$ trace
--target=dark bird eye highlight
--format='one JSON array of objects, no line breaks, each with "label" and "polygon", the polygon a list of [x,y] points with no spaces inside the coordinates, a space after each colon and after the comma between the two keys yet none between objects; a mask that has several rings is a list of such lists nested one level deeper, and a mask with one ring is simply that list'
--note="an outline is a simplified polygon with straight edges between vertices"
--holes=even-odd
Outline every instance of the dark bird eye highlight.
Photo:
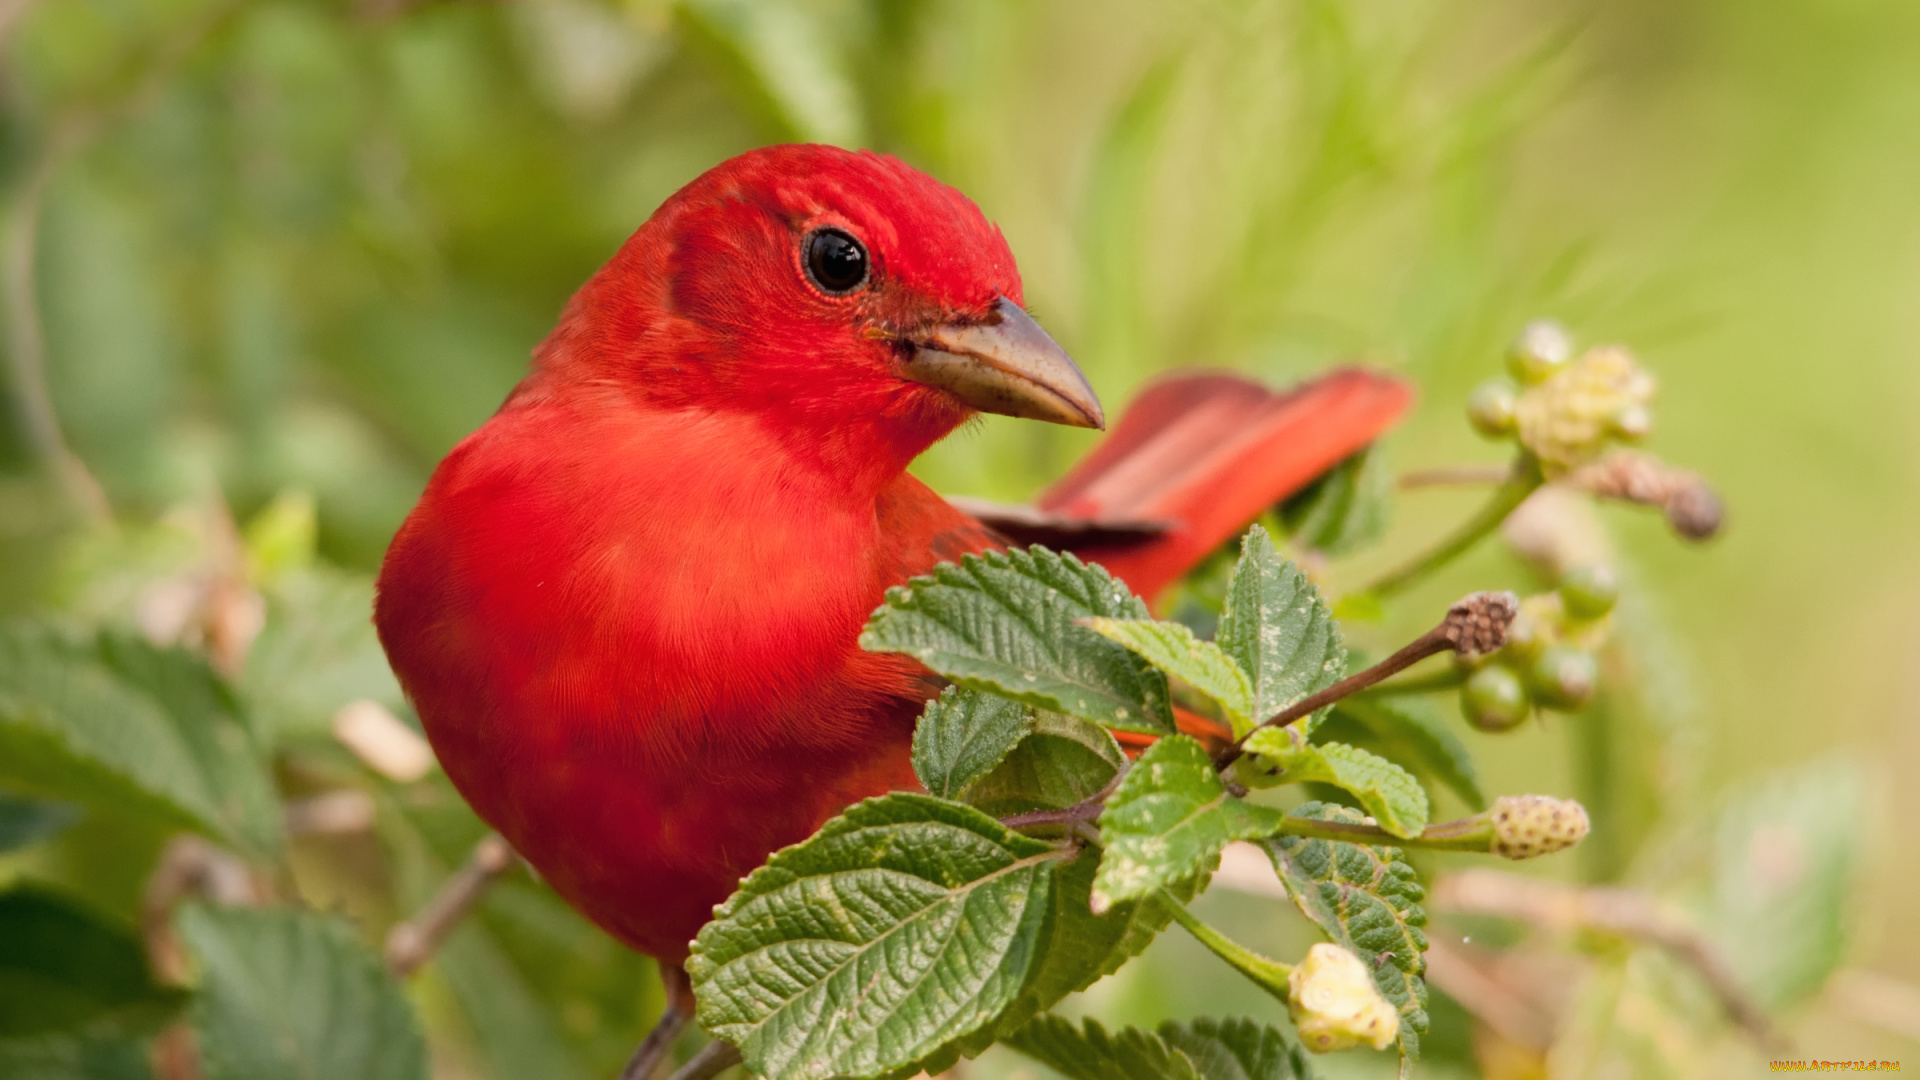
[{"label": "dark bird eye highlight", "polygon": [[853,236],[839,229],[823,228],[810,233],[805,241],[804,256],[808,274],[816,285],[828,294],[843,295],[852,292],[866,282],[870,269],[866,250]]}]

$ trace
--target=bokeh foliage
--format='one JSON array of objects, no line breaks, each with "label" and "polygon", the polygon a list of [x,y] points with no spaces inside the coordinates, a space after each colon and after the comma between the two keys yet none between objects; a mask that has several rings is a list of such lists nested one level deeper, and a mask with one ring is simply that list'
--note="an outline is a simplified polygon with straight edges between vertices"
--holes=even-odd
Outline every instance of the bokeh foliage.
[{"label": "bokeh foliage", "polygon": [[[1896,0],[1484,3],[1213,0],[1172,6],[1136,0],[517,0],[496,4],[394,0],[41,0],[0,12],[0,179],[5,200],[0,312],[9,364],[0,423],[0,611],[58,615],[111,643],[152,624],[151,583],[194,574],[221,540],[206,511],[215,494],[235,509],[268,625],[236,685],[285,793],[349,783],[378,798],[377,842],[294,846],[300,888],[376,930],[421,902],[480,834],[443,779],[409,788],[370,778],[324,736],[339,700],[399,701],[358,623],[370,571],[437,458],[495,408],[566,297],[671,190],[721,158],[770,140],[815,139],[892,150],[970,193],[1005,230],[1024,270],[1029,303],[1115,405],[1156,370],[1213,363],[1282,381],[1352,356],[1400,367],[1421,380],[1430,407],[1395,443],[1396,462],[1486,459],[1453,410],[1521,320],[1554,313],[1587,338],[1630,340],[1663,377],[1661,450],[1715,478],[1736,510],[1731,536],[1709,557],[1673,548],[1650,522],[1613,516],[1627,589],[1618,675],[1594,719],[1475,745],[1487,789],[1562,787],[1592,807],[1597,828],[1578,866],[1588,880],[1683,881],[1692,855],[1719,852],[1694,894],[1738,936],[1777,932],[1752,894],[1786,805],[1829,860],[1896,844],[1859,821],[1912,819],[1912,784],[1874,804],[1846,762],[1742,796],[1712,825],[1721,790],[1839,745],[1891,761],[1920,755],[1909,671],[1920,582],[1911,548],[1920,491],[1913,299],[1920,284],[1920,140],[1920,10]],[[621,1057],[656,1004],[649,973],[529,880],[510,879],[414,989],[437,1051],[459,1075],[597,1076]],[[0,877],[48,880],[129,921],[164,830],[94,815],[0,863]],[[1077,432],[993,419],[935,449],[917,469],[941,490],[1014,499],[1031,493],[1087,445]],[[1257,999],[1197,1002],[1181,989],[1212,961],[1169,944],[1103,992],[1103,1020],[1141,1023],[1262,1008]],[[1853,964],[1912,971],[1920,939],[1898,914],[1920,903],[1914,860],[1882,859],[1850,916],[1863,930]],[[1821,932],[1748,973],[1777,1004],[1798,1001],[1845,947],[1839,897],[1808,895],[1804,920]],[[42,399],[124,523],[118,537],[90,531],[30,417]],[[1593,1015],[1629,1015],[1675,977],[1642,955],[1591,991]],[[1386,550],[1402,550],[1467,504],[1429,494],[1402,501]],[[1409,610],[1525,569],[1490,551],[1417,593]],[[1798,1013],[1806,1037],[1898,1049],[1832,1004]],[[313,498],[318,557],[300,536],[275,547],[272,499],[291,491]],[[51,809],[1,810],[0,833],[31,835]],[[1448,1056],[1443,1001],[1428,1058],[1444,1069]]]}]

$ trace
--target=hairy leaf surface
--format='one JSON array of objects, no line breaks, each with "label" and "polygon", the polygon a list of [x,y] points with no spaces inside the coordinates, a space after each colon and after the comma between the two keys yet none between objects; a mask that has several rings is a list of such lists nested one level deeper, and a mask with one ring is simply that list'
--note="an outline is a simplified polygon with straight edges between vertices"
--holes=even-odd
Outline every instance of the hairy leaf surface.
[{"label": "hairy leaf surface", "polygon": [[423,1080],[428,1074],[427,1053],[413,1010],[377,955],[361,944],[347,924],[333,918],[287,909],[215,908],[197,905],[185,908],[176,919],[182,938],[202,969],[193,1012],[206,1080],[258,1080],[263,1077],[299,1077],[305,1080]]},{"label": "hairy leaf surface", "polygon": [[[1417,1058],[1420,1038],[1428,1029],[1427,994],[1425,984],[1426,914],[1420,903],[1425,892],[1399,848],[1363,845],[1283,835],[1264,844],[1289,895],[1307,917],[1318,925],[1334,942],[1351,950],[1365,962],[1382,994],[1401,1014],[1400,1042],[1406,1055]],[[1297,807],[1291,815],[1313,819],[1357,822],[1361,816],[1351,809],[1314,802]]]},{"label": "hairy leaf surface", "polygon": [[[1255,722],[1267,719],[1293,703],[1338,681],[1344,673],[1345,651],[1328,604],[1299,568],[1277,553],[1266,530],[1256,525],[1243,538],[1242,554],[1227,589],[1226,601],[1216,638],[1219,647],[1248,674],[1254,696],[1250,713]],[[1297,724],[1310,732],[1318,717],[1306,717]]]},{"label": "hairy leaf surface", "polygon": [[1110,732],[1094,722],[1061,713],[1042,711],[1032,715],[1032,732],[987,775],[968,789],[964,800],[995,816],[1073,806],[1103,790],[1127,761]]},{"label": "hairy leaf surface", "polygon": [[942,564],[932,573],[890,590],[883,606],[873,613],[859,641],[869,651],[906,653],[963,687],[996,692],[1042,708],[1065,712],[1127,730],[1173,731],[1166,676],[1146,662],[1076,622],[1089,617],[1148,618],[1145,603],[1103,569],[1037,546],[1025,551],[965,556],[959,565]]},{"label": "hairy leaf surface", "polygon": [[1429,821],[1430,805],[1425,791],[1416,778],[1399,766],[1366,750],[1340,743],[1310,744],[1295,727],[1259,729],[1245,744],[1250,760],[1241,775],[1253,774],[1284,783],[1319,782],[1331,784],[1351,793],[1384,830],[1403,838],[1417,836]]},{"label": "hairy leaf surface", "polygon": [[1232,840],[1265,837],[1279,827],[1283,816],[1278,810],[1252,805],[1228,793],[1205,749],[1189,736],[1163,737],[1144,752],[1106,804],[1099,821],[1106,847],[1091,895],[1095,911],[1121,901],[1138,899],[1211,871],[1221,850]]},{"label": "hairy leaf surface", "polygon": [[1049,1014],[1036,1019],[1008,1040],[1010,1045],[1073,1080],[1309,1080],[1311,1075],[1302,1052],[1275,1029],[1248,1019],[1197,1019],[1184,1024],[1168,1021],[1153,1033],[1129,1026],[1111,1034],[1091,1018],[1079,1025]]},{"label": "hairy leaf surface", "polygon": [[1135,619],[1094,618],[1085,621],[1090,629],[1141,657],[1163,672],[1181,679],[1223,706],[1237,732],[1251,725],[1250,715],[1253,705],[1252,686],[1242,668],[1215,644],[1198,638],[1188,627],[1176,622]]},{"label": "hairy leaf surface", "polygon": [[31,623],[0,628],[0,777],[24,788],[131,815],[145,814],[201,831],[256,853],[270,851],[278,844],[280,811],[265,762],[232,694],[200,658],[179,649],[163,649],[117,631],[79,638]]},{"label": "hairy leaf surface", "polygon": [[994,770],[1033,730],[1032,709],[1025,705],[983,692],[950,687],[929,704],[916,725],[912,747],[912,762],[917,777],[930,794],[947,799],[961,799],[968,788]]},{"label": "hairy leaf surface", "polygon": [[896,1076],[940,1068],[990,1043],[1001,1015],[1023,990],[1043,945],[1055,864],[1069,853],[1010,830],[972,807],[915,794],[892,794],[858,804],[753,873],[700,933],[688,963],[704,1028],[738,1046],[750,1071],[767,1079]]}]

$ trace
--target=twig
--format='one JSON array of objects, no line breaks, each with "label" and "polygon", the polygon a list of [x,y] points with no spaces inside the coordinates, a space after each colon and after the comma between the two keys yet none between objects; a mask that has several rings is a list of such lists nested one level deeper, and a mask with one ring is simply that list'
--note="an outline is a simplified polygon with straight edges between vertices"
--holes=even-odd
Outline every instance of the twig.
[{"label": "twig", "polygon": [[1428,657],[1447,651],[1471,655],[1492,652],[1504,642],[1507,628],[1518,612],[1518,599],[1510,592],[1477,592],[1452,605],[1443,621],[1381,662],[1340,681],[1287,707],[1240,737],[1215,759],[1222,771],[1243,755],[1246,741],[1263,728],[1285,726],[1358,691],[1374,685]]},{"label": "twig", "polygon": [[1784,1040],[1734,978],[1721,955],[1690,920],[1644,892],[1621,888],[1567,886],[1489,870],[1472,870],[1440,877],[1430,895],[1434,909],[1507,917],[1555,931],[1598,930],[1659,945],[1696,970],[1721,1003],[1728,1016],[1765,1049],[1777,1052],[1785,1048]]},{"label": "twig", "polygon": [[1478,512],[1442,541],[1410,562],[1377,579],[1360,594],[1378,598],[1402,591],[1460,555],[1497,528],[1504,519],[1545,481],[1539,463],[1531,454],[1523,453],[1515,462],[1505,480]]},{"label": "twig", "polygon": [[1456,667],[1452,667],[1385,682],[1368,689],[1365,693],[1372,696],[1388,697],[1437,692],[1456,689],[1465,682],[1468,673]]},{"label": "twig", "polygon": [[709,1080],[742,1061],[739,1049],[723,1040],[716,1039],[705,1046],[671,1076],[670,1080]]},{"label": "twig", "polygon": [[393,927],[386,938],[385,953],[388,966],[396,975],[409,976],[427,960],[495,880],[512,866],[513,852],[504,839],[496,834],[490,834],[477,844],[467,862],[442,887],[423,909],[411,919]]},{"label": "twig", "polygon": [[662,1015],[624,1067],[619,1080],[653,1080],[667,1062],[673,1045],[693,1019],[697,1008],[689,979],[682,965],[662,962],[658,969],[665,991],[666,1005]]},{"label": "twig", "polygon": [[1482,486],[1499,484],[1507,480],[1512,474],[1511,466],[1492,466],[1470,465],[1432,468],[1412,471],[1404,474],[1398,479],[1397,486],[1404,490],[1443,486]]}]

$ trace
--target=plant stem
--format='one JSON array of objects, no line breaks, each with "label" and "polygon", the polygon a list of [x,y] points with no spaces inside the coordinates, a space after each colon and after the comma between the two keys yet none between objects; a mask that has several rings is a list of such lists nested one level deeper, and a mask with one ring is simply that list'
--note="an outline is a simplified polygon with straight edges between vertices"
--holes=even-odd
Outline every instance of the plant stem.
[{"label": "plant stem", "polygon": [[1288,979],[1293,969],[1290,965],[1264,957],[1227,938],[1217,930],[1195,916],[1176,898],[1162,890],[1161,900],[1172,912],[1173,919],[1211,951],[1283,1002],[1289,1001]]},{"label": "plant stem", "polygon": [[1348,822],[1320,820],[1290,816],[1284,819],[1280,834],[1344,842],[1431,850],[1488,853],[1494,836],[1493,827],[1485,814],[1429,825],[1419,836],[1410,838],[1398,837],[1377,826]]},{"label": "plant stem", "polygon": [[1499,526],[1511,512],[1545,482],[1538,459],[1524,451],[1515,461],[1504,483],[1495,490],[1479,511],[1443,540],[1410,562],[1378,578],[1359,594],[1378,599],[1405,590],[1468,550]]},{"label": "plant stem", "polygon": [[513,851],[498,834],[490,834],[479,842],[468,860],[414,918],[393,927],[386,938],[385,953],[388,966],[396,975],[408,976],[423,964],[484,895],[493,883],[512,866]]},{"label": "plant stem", "polygon": [[1248,731],[1214,759],[1218,768],[1223,772],[1244,753],[1245,742],[1263,728],[1285,726],[1343,698],[1378,683],[1429,656],[1448,651],[1470,656],[1490,652],[1500,647],[1519,608],[1518,598],[1509,592],[1477,592],[1450,606],[1445,617],[1434,627],[1381,662],[1298,701]]},{"label": "plant stem", "polygon": [[670,1080],[707,1080],[740,1063],[742,1059],[738,1049],[723,1040],[715,1039],[704,1047],[672,1074]]},{"label": "plant stem", "polygon": [[1348,677],[1319,692],[1302,699],[1252,729],[1232,744],[1214,760],[1222,771],[1243,755],[1245,742],[1255,732],[1267,727],[1283,727],[1353,693],[1374,685],[1421,660],[1453,647],[1444,634],[1444,624],[1434,628],[1378,664]]},{"label": "plant stem", "polygon": [[1435,671],[1386,682],[1370,688],[1363,692],[1370,696],[1398,696],[1445,691],[1458,688],[1465,680],[1468,673],[1455,667]]},{"label": "plant stem", "polygon": [[1408,472],[1399,478],[1397,486],[1404,490],[1441,486],[1488,486],[1502,483],[1511,476],[1510,469],[1498,465],[1490,466],[1467,465],[1425,469]]}]

